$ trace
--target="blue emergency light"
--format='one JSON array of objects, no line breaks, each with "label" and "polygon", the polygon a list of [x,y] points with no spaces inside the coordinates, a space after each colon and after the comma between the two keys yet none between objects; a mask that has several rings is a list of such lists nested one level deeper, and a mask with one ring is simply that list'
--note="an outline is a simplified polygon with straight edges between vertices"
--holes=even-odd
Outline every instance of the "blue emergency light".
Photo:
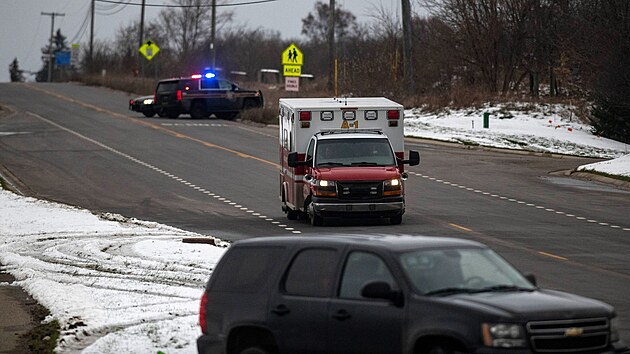
[{"label": "blue emergency light", "polygon": [[210,79],[215,77],[216,75],[214,73],[210,72],[206,72],[204,75],[205,78]]}]

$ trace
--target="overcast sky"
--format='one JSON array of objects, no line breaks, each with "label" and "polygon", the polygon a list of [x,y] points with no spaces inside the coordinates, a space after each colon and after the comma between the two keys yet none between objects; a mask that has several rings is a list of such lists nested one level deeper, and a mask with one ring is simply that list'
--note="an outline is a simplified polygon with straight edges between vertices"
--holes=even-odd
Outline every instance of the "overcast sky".
[{"label": "overcast sky", "polygon": [[[40,15],[44,12],[65,13],[64,17],[55,17],[55,31],[60,28],[62,33],[68,38],[69,44],[76,43],[87,44],[89,40],[89,22],[86,23],[85,31],[81,32],[82,25],[88,15],[91,0],[0,0],[0,82],[9,82],[9,65],[16,56],[22,70],[38,71],[42,67],[41,48],[49,41],[51,25],[51,16]],[[235,22],[251,28],[262,28],[280,31],[284,39],[300,38],[302,19],[313,10],[316,0],[277,0],[272,2],[231,7],[235,14]],[[95,21],[95,39],[112,39],[117,28],[140,18],[140,6],[120,6],[97,2]],[[375,7],[382,7],[395,13],[400,13],[400,0],[335,0],[341,7],[352,12],[361,23],[370,22],[370,14],[374,14]],[[145,21],[150,21],[156,18],[160,8],[148,7],[145,13]],[[146,4],[170,4],[170,0],[146,0]],[[230,3],[248,2],[252,0],[225,0]],[[127,2],[139,4],[142,0],[123,0]],[[69,42],[76,37],[75,42]]]}]

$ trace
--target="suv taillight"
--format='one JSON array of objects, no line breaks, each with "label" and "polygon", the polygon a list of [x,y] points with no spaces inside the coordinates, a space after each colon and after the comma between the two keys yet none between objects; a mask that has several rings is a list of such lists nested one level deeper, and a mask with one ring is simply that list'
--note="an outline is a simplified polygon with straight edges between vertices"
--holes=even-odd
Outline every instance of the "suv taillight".
[{"label": "suv taillight", "polygon": [[182,90],[177,90],[177,100],[180,101],[182,100]]},{"label": "suv taillight", "polygon": [[202,333],[207,334],[206,321],[206,313],[207,297],[207,293],[205,290],[204,293],[201,299],[200,303],[199,318],[199,322],[201,329]]}]

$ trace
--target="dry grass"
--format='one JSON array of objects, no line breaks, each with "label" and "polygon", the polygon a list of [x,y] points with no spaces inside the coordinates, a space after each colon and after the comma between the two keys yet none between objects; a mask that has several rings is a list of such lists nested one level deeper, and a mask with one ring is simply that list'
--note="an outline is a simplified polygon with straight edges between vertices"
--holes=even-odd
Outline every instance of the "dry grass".
[{"label": "dry grass", "polygon": [[[576,106],[576,115],[584,117],[588,117],[588,108],[583,100],[576,99],[570,100],[565,97],[550,97],[532,98],[526,94],[519,94],[499,95],[490,93],[476,87],[460,85],[452,88],[446,92],[432,92],[413,96],[392,94],[389,98],[402,104],[406,108],[421,107],[427,111],[438,111],[447,107],[455,109],[467,107],[480,107],[486,103],[526,102],[551,104],[556,103],[572,104]],[[326,89],[326,79],[321,79],[313,81],[300,81],[300,92],[293,92],[285,91],[283,83],[274,85],[248,81],[238,82],[239,86],[248,89],[262,90],[265,107],[244,112],[239,115],[240,119],[266,124],[277,124],[278,102],[280,98],[311,97],[331,97],[335,95]],[[74,79],[88,85],[102,86],[138,95],[147,95],[153,93],[157,83],[155,79],[124,76],[117,76],[83,75]]]}]

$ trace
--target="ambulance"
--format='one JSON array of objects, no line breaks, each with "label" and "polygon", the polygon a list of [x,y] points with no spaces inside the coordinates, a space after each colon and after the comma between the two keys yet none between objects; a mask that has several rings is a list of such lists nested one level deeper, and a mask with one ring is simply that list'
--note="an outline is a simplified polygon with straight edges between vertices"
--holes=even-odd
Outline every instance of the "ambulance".
[{"label": "ambulance", "polygon": [[363,98],[283,98],[279,100],[280,198],[283,210],[290,220],[308,217],[313,226],[321,226],[326,218],[388,218],[391,224],[400,224],[405,211],[404,182],[408,177],[403,165],[418,165],[420,158],[418,151],[409,151],[409,160],[404,159],[403,105],[383,97]]}]

